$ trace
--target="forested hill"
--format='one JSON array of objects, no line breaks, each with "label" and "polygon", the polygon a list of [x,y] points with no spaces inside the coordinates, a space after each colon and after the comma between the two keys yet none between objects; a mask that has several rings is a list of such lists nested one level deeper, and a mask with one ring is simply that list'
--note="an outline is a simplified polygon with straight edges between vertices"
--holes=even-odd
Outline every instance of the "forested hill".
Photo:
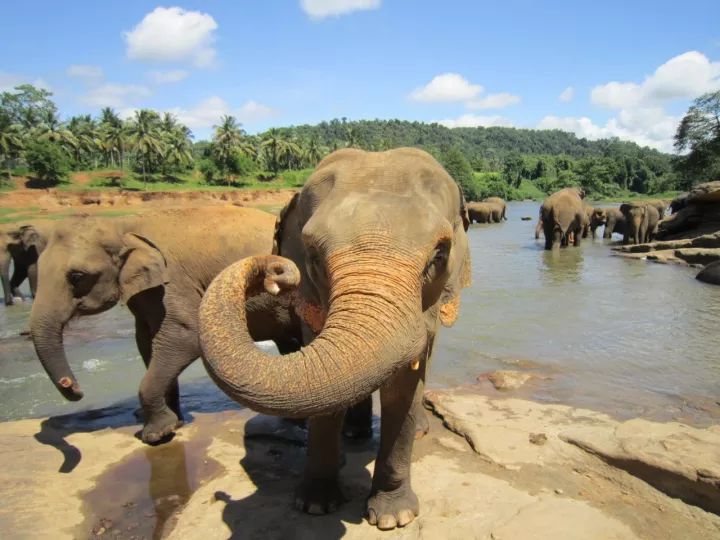
[{"label": "forested hill", "polygon": [[574,134],[558,130],[539,130],[502,127],[448,128],[442,125],[400,120],[375,120],[347,121],[335,119],[329,122],[322,122],[316,125],[302,125],[279,129],[284,135],[301,140],[316,140],[319,145],[332,149],[350,146],[379,150],[402,146],[416,146],[440,153],[451,147],[459,149],[471,163],[480,156],[488,161],[489,169],[496,169],[507,155],[514,152],[526,155],[562,155],[579,158],[619,155],[670,160],[670,156],[653,149],[641,147],[634,143],[615,139],[606,139],[594,141],[578,138]]}]

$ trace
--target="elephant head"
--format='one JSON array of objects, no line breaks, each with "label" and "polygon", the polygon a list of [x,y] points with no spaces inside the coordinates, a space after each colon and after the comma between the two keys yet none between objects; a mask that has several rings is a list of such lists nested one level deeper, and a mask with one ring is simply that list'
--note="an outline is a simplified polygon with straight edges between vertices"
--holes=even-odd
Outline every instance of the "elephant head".
[{"label": "elephant head", "polygon": [[601,208],[597,208],[593,210],[590,220],[591,227],[596,228],[603,225],[607,224],[607,218],[608,218],[606,210]]},{"label": "elephant head", "polygon": [[[468,223],[462,196],[457,184],[429,154],[413,148],[374,153],[348,149],[335,152],[322,161],[303,188],[280,214],[275,233],[275,252],[281,255],[245,259],[224,270],[208,288],[200,308],[200,339],[208,372],[228,396],[258,411],[288,417],[321,415],[354,404],[373,392],[397,369],[417,368],[440,322],[450,326],[458,314],[460,289],[470,283],[469,250],[465,233]],[[247,327],[245,300],[259,292],[277,293],[289,290],[292,308],[316,337],[298,352],[282,356],[271,356],[255,347]]]},{"label": "elephant head", "polygon": [[636,244],[643,243],[644,230],[647,224],[647,209],[645,204],[637,203],[625,203],[620,206],[620,210],[626,221],[625,243],[632,241]]},{"label": "elephant head", "polygon": [[39,284],[30,319],[31,334],[38,357],[50,378],[65,398],[74,401],[81,399],[83,394],[67,360],[63,345],[63,329],[71,317],[95,314],[108,310],[120,300],[126,301],[143,290],[164,285],[167,281],[166,261],[158,248],[148,239],[130,232],[125,232],[104,220],[79,219],[69,221],[56,228],[39,260]]}]

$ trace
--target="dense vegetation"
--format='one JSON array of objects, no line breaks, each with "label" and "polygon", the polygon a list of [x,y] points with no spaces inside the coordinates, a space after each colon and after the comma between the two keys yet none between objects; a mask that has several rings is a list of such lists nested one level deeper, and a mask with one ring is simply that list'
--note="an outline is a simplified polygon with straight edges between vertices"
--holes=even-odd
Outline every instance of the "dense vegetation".
[{"label": "dense vegetation", "polygon": [[327,153],[346,146],[380,151],[400,146],[422,147],[437,157],[460,184],[469,200],[497,194],[507,199],[537,198],[565,186],[580,185],[595,197],[625,196],[631,193],[655,193],[687,188],[692,182],[707,180],[707,173],[720,169],[720,135],[707,136],[707,124],[720,108],[720,98],[706,96],[692,107],[678,130],[677,147],[691,152],[679,158],[617,139],[589,141],[559,130],[534,130],[495,127],[450,129],[440,125],[396,120],[348,121],[344,119],[310,125],[271,129],[258,135],[248,135],[234,117],[225,115],[214,129],[212,141],[192,141],[192,133],[171,114],[143,109],[124,121],[110,108],[103,109],[98,116],[80,115],[61,122],[50,92],[25,84],[0,94],[0,163],[10,178],[12,168],[27,167],[36,178],[48,182],[62,181],[71,170],[118,169],[126,174],[112,180],[122,186],[132,175],[143,181],[183,184],[190,181],[241,186],[249,178],[266,182],[282,175],[293,179],[293,185],[301,185],[311,170]]}]

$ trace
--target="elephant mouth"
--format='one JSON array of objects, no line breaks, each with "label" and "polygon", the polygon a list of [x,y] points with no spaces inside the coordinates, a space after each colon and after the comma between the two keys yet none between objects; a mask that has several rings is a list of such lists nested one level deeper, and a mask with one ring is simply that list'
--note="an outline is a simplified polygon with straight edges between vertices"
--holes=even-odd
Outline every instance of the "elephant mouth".
[{"label": "elephant mouth", "polygon": [[66,376],[57,381],[57,385],[58,389],[65,398],[70,401],[77,401],[81,400],[84,396],[84,394],[77,382]]}]

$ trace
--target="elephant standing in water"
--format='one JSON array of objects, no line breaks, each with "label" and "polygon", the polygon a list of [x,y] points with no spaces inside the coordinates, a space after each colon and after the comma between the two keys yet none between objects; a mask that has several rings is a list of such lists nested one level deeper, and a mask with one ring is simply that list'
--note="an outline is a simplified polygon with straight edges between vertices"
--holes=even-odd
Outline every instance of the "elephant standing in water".
[{"label": "elephant standing in water", "polygon": [[507,208],[507,204],[503,198],[497,197],[488,197],[484,199],[483,198],[483,202],[494,204],[499,208],[500,213],[498,222],[501,220],[507,220],[506,213]]},{"label": "elephant standing in water", "polygon": [[[613,208],[608,208],[596,210],[596,214],[595,219],[599,221],[604,220],[605,225],[603,235],[603,239],[611,239],[613,233],[624,235],[625,233],[626,221],[625,217],[619,208]],[[598,214],[598,212],[602,212],[602,214]]]},{"label": "elephant standing in water", "polygon": [[[343,500],[337,479],[341,463],[340,436],[344,410],[381,389],[381,441],[367,505],[368,521],[382,530],[407,525],[420,511],[410,480],[411,455],[418,416],[423,415],[421,403],[425,375],[439,324],[452,325],[458,314],[461,288],[469,285],[471,272],[466,230],[468,226],[462,195],[456,183],[427,152],[404,148],[379,153],[348,149],[334,152],[320,163],[303,188],[281,214],[275,233],[275,256],[250,258],[234,264],[213,280],[200,307],[200,339],[208,372],[229,396],[255,410],[274,415],[309,418],[308,461],[295,500],[298,507],[313,514],[334,511]],[[303,322],[302,349],[286,356],[270,356],[257,348],[247,330],[245,303],[263,290],[287,298]]]},{"label": "elephant standing in water", "polygon": [[[25,279],[29,280],[31,295],[35,296],[37,288],[37,263],[39,255],[43,250],[51,230],[51,224],[39,223],[33,225],[6,225],[0,228],[0,280],[2,284],[5,306],[14,304],[14,297],[21,297],[19,287]],[[11,260],[13,264],[13,273],[11,278],[9,273]]]},{"label": "elephant standing in water", "polygon": [[636,202],[621,204],[620,210],[625,218],[626,224],[623,244],[638,244],[650,242],[656,234],[659,221],[659,213],[655,205],[644,202]]},{"label": "elephant standing in water", "polygon": [[486,202],[472,202],[467,204],[467,212],[470,223],[493,223],[500,222],[501,218],[501,211],[500,207],[492,203]]},{"label": "elephant standing in water", "polygon": [[[134,315],[137,345],[147,369],[140,386],[139,395],[144,414],[143,442],[159,442],[181,423],[177,378],[183,370],[201,354],[198,337],[198,310],[203,292],[218,273],[231,263],[247,256],[271,253],[274,216],[258,210],[230,207],[209,207],[156,212],[144,216],[128,218],[77,218],[58,224],[39,260],[39,285],[30,320],[31,334],[38,357],[53,383],[68,400],[77,401],[84,396],[68,363],[63,346],[63,329],[72,317],[102,313],[122,300]],[[251,328],[258,340],[275,338],[272,314],[263,308],[256,318],[250,305]],[[276,343],[281,350],[287,346],[282,335]]]},{"label": "elephant standing in water", "polygon": [[547,197],[540,208],[540,217],[545,238],[545,250],[551,250],[553,246],[568,245],[568,240],[572,235],[574,246],[579,245],[585,220],[585,212],[583,205],[584,192],[579,188],[565,188]]}]

